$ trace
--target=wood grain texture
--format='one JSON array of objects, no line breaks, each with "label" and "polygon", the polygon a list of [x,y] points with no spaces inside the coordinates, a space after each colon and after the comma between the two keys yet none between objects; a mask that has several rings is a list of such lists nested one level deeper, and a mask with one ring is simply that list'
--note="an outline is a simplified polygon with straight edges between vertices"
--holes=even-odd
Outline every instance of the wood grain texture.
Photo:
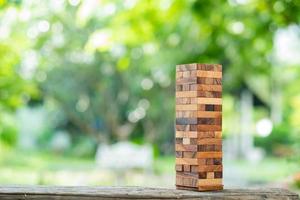
[{"label": "wood grain texture", "polygon": [[222,72],[214,71],[208,71],[198,70],[197,73],[197,77],[210,78],[222,78]]},{"label": "wood grain texture", "polygon": [[175,162],[176,164],[177,165],[197,165],[198,163],[197,158],[176,158]]},{"label": "wood grain texture", "polygon": [[184,105],[184,104],[182,105],[176,105],[176,111],[197,111],[198,109],[198,105],[196,104],[188,104]]},{"label": "wood grain texture", "polygon": [[[85,200],[96,200],[103,199],[107,200],[126,199],[151,199],[155,200],[162,199],[182,199],[197,200],[195,199],[208,200],[214,199],[219,200],[232,200],[247,199],[245,200],[255,199],[290,200],[299,200],[299,196],[296,194],[285,189],[275,188],[244,189],[227,189],[216,192],[199,192],[183,190],[178,190],[171,188],[162,188],[140,187],[67,187],[44,186],[2,186],[0,189],[0,200],[15,200],[19,199],[32,200]],[[193,189],[197,191],[197,188]]]},{"label": "wood grain texture", "polygon": [[197,158],[222,158],[222,152],[197,152]]},{"label": "wood grain texture", "polygon": [[[214,172],[218,171],[222,171],[223,170],[223,166],[221,165],[202,165],[198,167],[198,171],[201,172],[211,172],[215,171]],[[198,161],[199,163],[199,160]]]},{"label": "wood grain texture", "polygon": [[176,144],[175,146],[175,150],[178,151],[194,151],[192,152],[197,151],[197,145],[190,145]]},{"label": "wood grain texture", "polygon": [[181,138],[185,137],[192,138],[197,138],[197,132],[195,131],[185,131],[187,132],[181,131],[176,131],[176,138]]},{"label": "wood grain texture", "polygon": [[[202,191],[219,190],[223,189],[222,180],[223,175],[222,168],[222,123],[222,66],[215,64],[194,64],[178,65],[176,71],[176,118],[175,122],[176,128],[175,140],[176,160],[176,186],[179,188]],[[196,177],[191,177],[192,171]]]},{"label": "wood grain texture", "polygon": [[222,105],[222,99],[220,98],[210,98],[201,97],[197,98],[197,103],[200,104],[211,104],[218,105]]}]

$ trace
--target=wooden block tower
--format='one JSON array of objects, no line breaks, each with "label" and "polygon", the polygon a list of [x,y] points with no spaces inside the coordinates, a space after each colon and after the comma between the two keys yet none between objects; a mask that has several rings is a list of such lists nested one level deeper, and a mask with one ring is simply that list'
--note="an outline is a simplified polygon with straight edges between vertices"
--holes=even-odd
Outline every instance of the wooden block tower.
[{"label": "wooden block tower", "polygon": [[185,64],[183,65],[177,65],[176,70],[176,142],[175,146],[176,156],[176,185],[177,189],[184,189],[201,191],[222,190],[223,188],[222,179],[223,175],[222,158],[222,66],[217,64]]}]

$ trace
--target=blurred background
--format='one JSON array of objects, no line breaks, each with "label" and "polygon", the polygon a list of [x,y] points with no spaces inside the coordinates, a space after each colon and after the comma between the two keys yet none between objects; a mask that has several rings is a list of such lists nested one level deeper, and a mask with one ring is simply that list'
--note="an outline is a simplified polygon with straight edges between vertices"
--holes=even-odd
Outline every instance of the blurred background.
[{"label": "blurred background", "polygon": [[219,63],[223,65],[223,95],[224,179],[225,187],[283,187],[299,192],[300,184],[300,1],[284,0],[217,0],[213,1],[195,0],[143,0],[84,0],[0,0],[0,184],[87,185],[128,185],[174,187],[175,177],[174,163],[175,65],[185,63]]}]

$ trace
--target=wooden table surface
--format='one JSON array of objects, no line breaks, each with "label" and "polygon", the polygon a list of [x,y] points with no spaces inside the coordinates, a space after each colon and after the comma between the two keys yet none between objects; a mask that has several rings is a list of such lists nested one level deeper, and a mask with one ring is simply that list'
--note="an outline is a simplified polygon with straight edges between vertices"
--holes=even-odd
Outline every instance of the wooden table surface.
[{"label": "wooden table surface", "polygon": [[0,186],[0,200],[35,200],[39,199],[60,200],[74,200],[76,199],[81,200],[116,199],[187,199],[191,200],[196,199],[205,199],[210,200],[217,199],[229,199],[234,200],[239,199],[246,200],[259,199],[294,200],[299,199],[298,195],[287,190],[278,188],[244,189],[226,189],[222,191],[214,192],[197,192],[163,188],[127,187],[71,187],[49,186]]}]

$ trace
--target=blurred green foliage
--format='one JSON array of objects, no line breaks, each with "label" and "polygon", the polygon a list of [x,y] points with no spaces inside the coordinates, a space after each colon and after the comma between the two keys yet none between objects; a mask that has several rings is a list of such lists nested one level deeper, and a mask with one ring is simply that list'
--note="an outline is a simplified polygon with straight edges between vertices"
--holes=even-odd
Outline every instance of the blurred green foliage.
[{"label": "blurred green foliage", "polygon": [[[48,120],[53,130],[65,129],[74,137],[85,134],[97,142],[112,143],[119,140],[132,140],[155,144],[162,153],[169,153],[173,151],[174,91],[175,65],[181,63],[199,62],[220,63],[224,66],[224,105],[225,121],[225,134],[229,134],[236,119],[236,105],[242,90],[248,90],[255,95],[258,106],[263,107],[265,113],[271,113],[272,87],[280,85],[284,95],[284,125],[278,125],[269,137],[256,141],[271,152],[273,142],[284,143],[290,136],[299,133],[299,99],[297,95],[299,78],[299,66],[279,66],[274,57],[274,36],[278,30],[293,24],[299,24],[299,17],[300,1],[261,1],[257,0],[247,1],[227,0],[206,1],[200,0],[187,1],[175,0],[136,1],[132,0],[124,1],[29,1],[24,0],[18,5],[7,3],[0,11],[3,23],[9,13],[15,13],[14,21],[9,25],[9,36],[0,40],[0,105],[1,113],[10,113],[24,102],[29,104],[40,103],[59,113],[60,120]],[[23,72],[26,65],[31,69],[29,75]],[[26,55],[30,58],[27,64],[24,62]],[[298,75],[291,78],[290,71]],[[1,131],[6,126],[1,124]],[[7,1],[1,1],[2,6]]]}]

